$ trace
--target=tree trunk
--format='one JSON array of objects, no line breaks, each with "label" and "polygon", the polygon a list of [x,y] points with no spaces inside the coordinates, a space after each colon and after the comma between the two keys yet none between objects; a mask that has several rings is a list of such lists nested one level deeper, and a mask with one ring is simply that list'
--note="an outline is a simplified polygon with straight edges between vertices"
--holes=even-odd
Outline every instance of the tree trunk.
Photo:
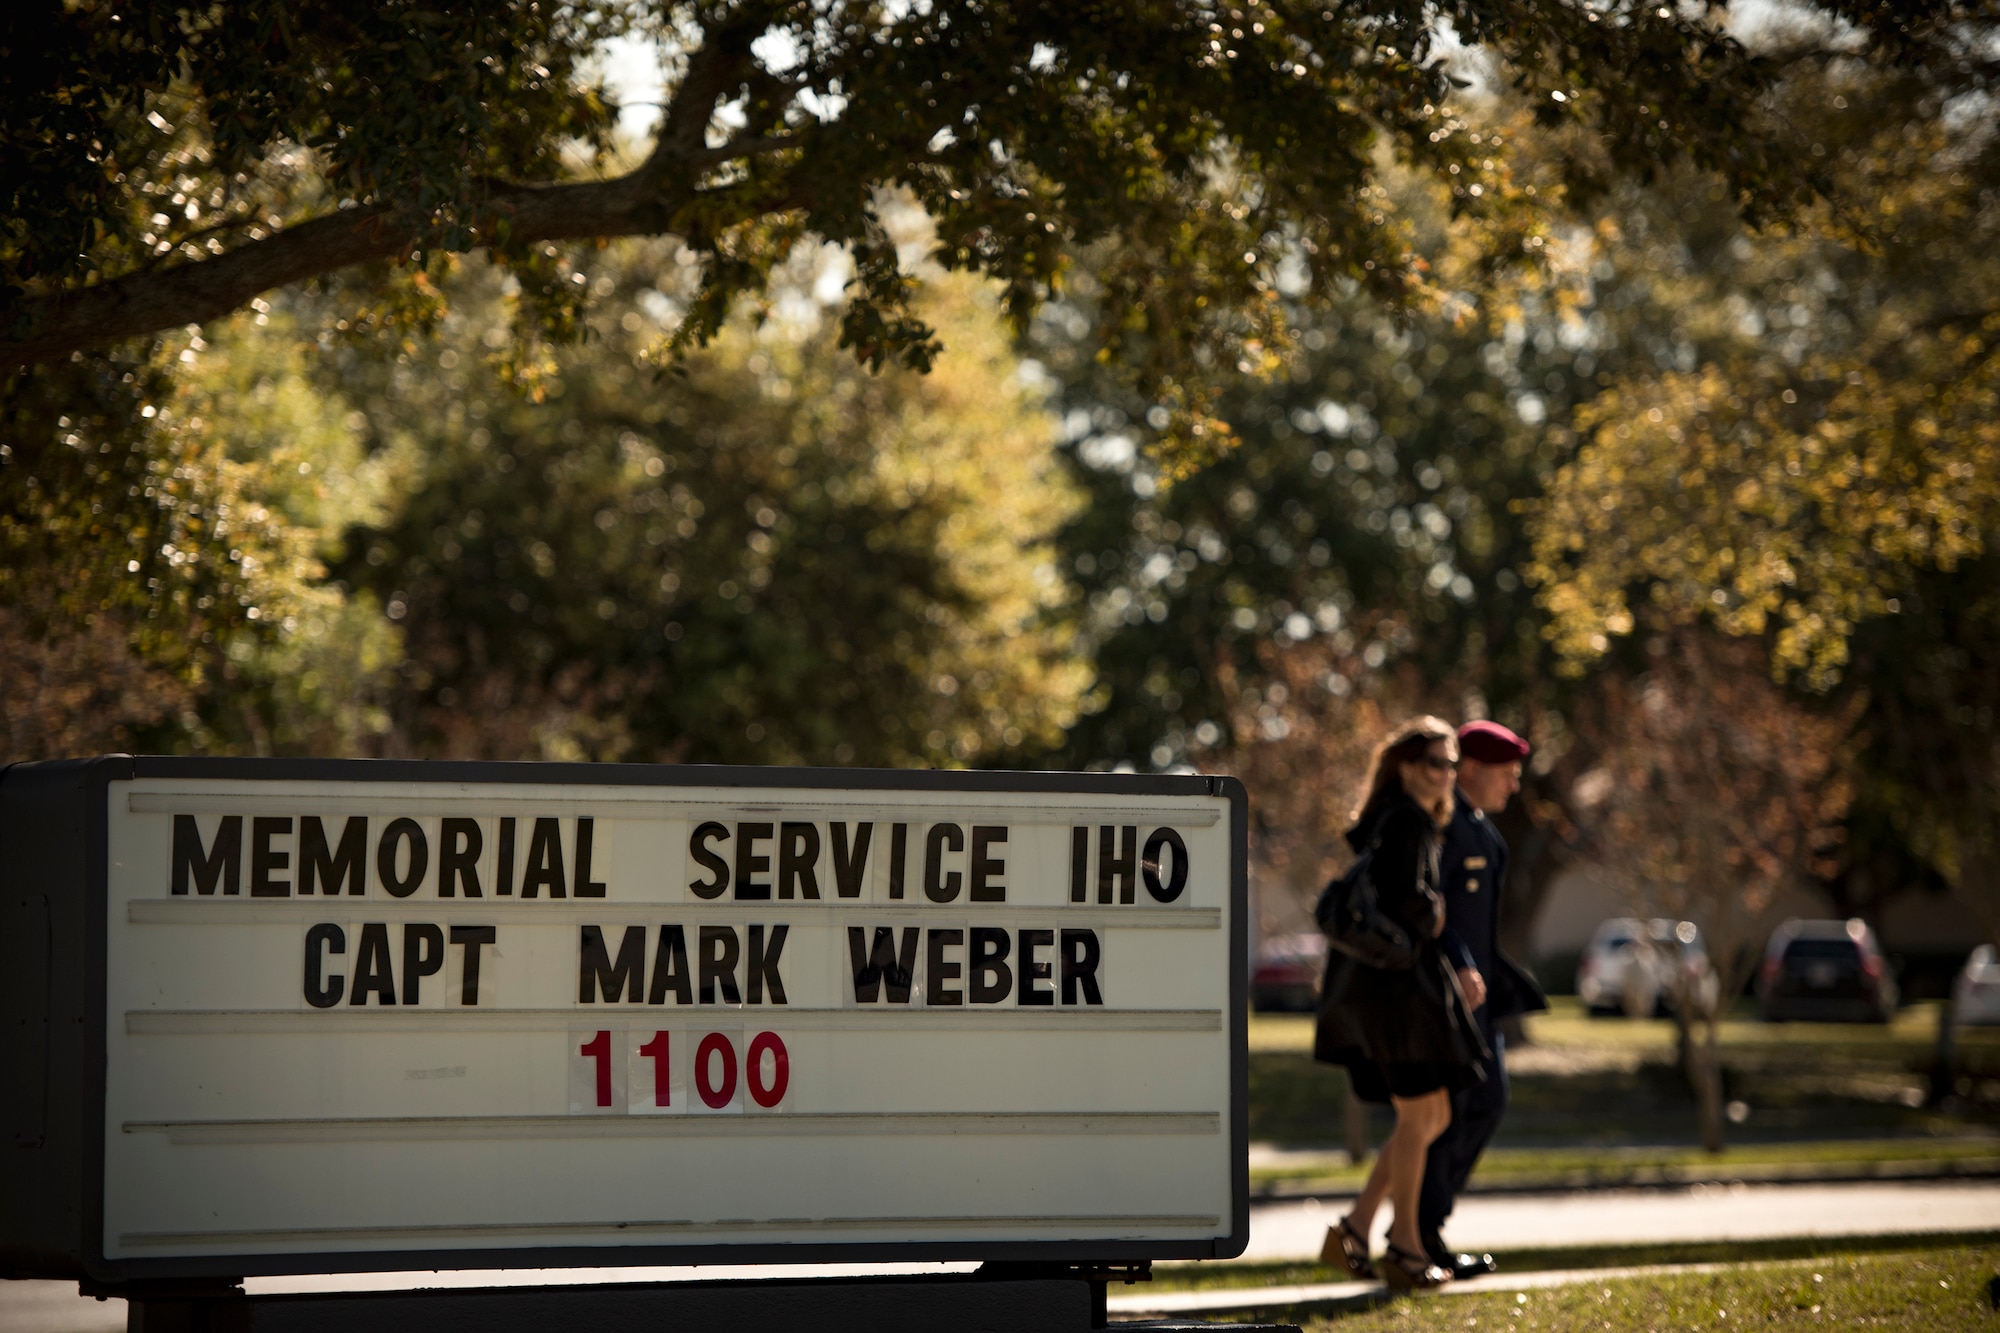
[{"label": "tree trunk", "polygon": [[1688,1047],[1692,1065],[1688,1072],[1696,1091],[1698,1116],[1703,1148],[1711,1154],[1720,1154],[1725,1150],[1721,1071],[1717,1043],[1718,1022],[1714,1016],[1704,1016],[1702,1023],[1702,1040]]},{"label": "tree trunk", "polygon": [[1948,990],[1940,1009],[1926,1106],[1935,1109],[1943,1107],[1948,1099],[1954,1096],[1956,1087],[1956,1051],[1957,1021],[1955,999],[1955,986]]}]

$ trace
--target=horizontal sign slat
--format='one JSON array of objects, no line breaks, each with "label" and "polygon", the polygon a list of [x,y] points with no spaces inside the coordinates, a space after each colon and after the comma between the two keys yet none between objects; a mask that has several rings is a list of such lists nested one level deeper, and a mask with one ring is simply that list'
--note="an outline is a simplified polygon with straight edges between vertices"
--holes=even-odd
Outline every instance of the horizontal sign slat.
[{"label": "horizontal sign slat", "polygon": [[379,796],[336,789],[321,795],[130,794],[128,807],[133,814],[318,814],[333,808],[341,813],[393,816],[474,812],[490,815],[543,815],[654,819],[710,819],[728,815],[787,815],[793,818],[864,813],[882,821],[948,819],[980,808],[1001,812],[1014,824],[1064,825],[1082,821],[1118,824],[1169,821],[1185,827],[1212,828],[1222,816],[1218,810],[1175,801],[1078,806],[1021,805],[970,798],[927,800],[842,799],[824,792],[799,792],[798,799],[781,804],[738,798],[577,797],[523,797],[434,794]]},{"label": "horizontal sign slat", "polygon": [[[555,1032],[596,1025],[633,1026],[648,1022],[777,1023],[790,1030],[837,1031],[1090,1033],[1099,1031],[1216,1033],[1223,1029],[1224,1013],[1219,1010],[1079,1010],[1011,1008],[979,1013],[950,1008],[870,1009],[788,1009],[777,1011],[702,1010],[694,1014],[624,1005],[588,1013],[572,1009],[455,1011],[450,1020],[452,1028],[492,1032]],[[435,1011],[336,1008],[329,1011],[293,1010],[192,1011],[132,1010],[125,1015],[125,1030],[133,1036],[206,1035],[265,1033],[299,1035],[315,1032],[431,1032],[440,1026]]]},{"label": "horizontal sign slat", "polygon": [[1214,1113],[1131,1112],[1077,1113],[1049,1112],[903,1112],[862,1114],[808,1113],[779,1116],[597,1118],[516,1116],[244,1121],[133,1122],[124,1125],[126,1133],[158,1133],[176,1144],[339,1142],[370,1140],[413,1141],[468,1138],[545,1140],[569,1136],[629,1138],[878,1136],[883,1135],[1213,1135],[1221,1132],[1221,1117]]}]

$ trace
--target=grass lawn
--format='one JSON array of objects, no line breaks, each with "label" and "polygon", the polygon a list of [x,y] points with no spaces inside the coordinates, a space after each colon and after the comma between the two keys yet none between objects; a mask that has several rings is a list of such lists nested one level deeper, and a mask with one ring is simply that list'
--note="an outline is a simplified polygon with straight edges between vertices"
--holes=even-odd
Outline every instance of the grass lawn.
[{"label": "grass lawn", "polygon": [[1241,1320],[1282,1318],[1303,1324],[1308,1333],[1389,1333],[1393,1330],[1558,1330],[1569,1333],[1662,1333],[1666,1330],[1750,1328],[1765,1329],[1867,1328],[1885,1333],[1923,1333],[1994,1326],[2000,1319],[1988,1307],[1987,1284],[2000,1269],[2000,1243],[1884,1254],[1863,1254],[1747,1264],[1727,1271],[1610,1278],[1561,1288],[1409,1298],[1353,1313],[1331,1315],[1313,1310],[1267,1310],[1235,1316]]},{"label": "grass lawn", "polygon": [[[1729,1131],[1733,1150],[1771,1152],[1759,1144],[1878,1140],[1969,1139],[1969,1145],[1920,1150],[1978,1157],[1990,1151],[1975,1140],[2000,1133],[2000,1028],[1967,1028],[1959,1040],[1963,1103],[1947,1115],[1921,1106],[1935,1033],[1936,1004],[1911,1005],[1889,1025],[1763,1024],[1747,1008],[1723,1024],[1720,1036],[1727,1097],[1743,1102],[1748,1117]],[[1550,1013],[1527,1019],[1528,1044],[1509,1050],[1513,1102],[1496,1149],[1590,1150],[1690,1145],[1697,1139],[1693,1101],[1675,1060],[1675,1031],[1669,1021],[1588,1018],[1571,997],[1558,997]],[[1250,1021],[1250,1107],[1252,1140],[1294,1146],[1335,1146],[1339,1141],[1345,1074],[1312,1061],[1310,1016],[1258,1015]],[[1609,1181],[1634,1165],[1611,1162]],[[1907,1160],[1886,1148],[1881,1156],[1861,1160]],[[1676,1164],[1669,1158],[1636,1164],[1654,1168]],[[1376,1139],[1387,1129],[1385,1113],[1378,1115]],[[1571,1161],[1560,1170],[1587,1169]]]},{"label": "grass lawn", "polygon": [[[1547,1247],[1500,1251],[1495,1256],[1502,1274],[1597,1268],[1627,1268],[1643,1266],[1816,1259],[1835,1260],[1889,1254],[1927,1253],[1949,1248],[2000,1246],[2000,1230],[1953,1234],[1778,1238],[1746,1240]],[[1309,1262],[1195,1262],[1155,1264],[1152,1282],[1145,1287],[1113,1287],[1113,1292],[1220,1290],[1331,1283],[1349,1280],[1341,1270]]]},{"label": "grass lawn", "polygon": [[[1476,1180],[1484,1187],[1611,1188],[1713,1180],[1783,1180],[1880,1175],[1886,1178],[1952,1173],[2000,1174],[2000,1135],[1978,1134],[1948,1137],[1737,1143],[1717,1157],[1697,1147],[1496,1147],[1483,1155]],[[1360,1188],[1367,1167],[1348,1164],[1341,1153],[1282,1163],[1251,1166],[1252,1189],[1263,1196],[1292,1197],[1321,1192],[1347,1192]]]}]

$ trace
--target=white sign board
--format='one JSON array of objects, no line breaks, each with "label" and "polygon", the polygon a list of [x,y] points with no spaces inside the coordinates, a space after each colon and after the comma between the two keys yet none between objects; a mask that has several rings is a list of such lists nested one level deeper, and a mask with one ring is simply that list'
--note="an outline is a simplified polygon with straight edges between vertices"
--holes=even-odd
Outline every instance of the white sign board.
[{"label": "white sign board", "polygon": [[102,1258],[114,1264],[231,1255],[245,1272],[299,1267],[484,1266],[500,1251],[535,1251],[543,1262],[614,1263],[684,1258],[1034,1257],[1053,1244],[1080,1258],[1234,1254],[1246,1239],[1242,1088],[1242,795],[1231,781],[1042,775],[859,774],[663,769],[647,782],[535,781],[543,766],[433,765],[481,780],[358,780],[350,763],[339,778],[138,777],[106,783]]}]

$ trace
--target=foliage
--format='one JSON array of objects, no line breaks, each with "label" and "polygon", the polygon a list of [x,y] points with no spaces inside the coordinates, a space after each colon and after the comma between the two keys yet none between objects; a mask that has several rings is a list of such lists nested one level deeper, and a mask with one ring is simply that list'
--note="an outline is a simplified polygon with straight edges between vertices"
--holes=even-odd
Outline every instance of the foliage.
[{"label": "foliage", "polygon": [[[1091,626],[1108,688],[1098,711],[1072,738],[1079,759],[1150,759],[1161,766],[1217,748],[1237,700],[1223,687],[1225,666],[1255,674],[1270,651],[1315,642],[1370,674],[1394,658],[1408,659],[1440,693],[1480,685],[1514,704],[1542,649],[1535,609],[1514,568],[1527,553],[1510,501],[1532,492],[1559,456],[1544,421],[1544,378],[1565,384],[1573,350],[1536,342],[1500,315],[1471,305],[1472,273],[1445,271],[1459,302],[1454,313],[1399,323],[1357,291],[1324,315],[1298,310],[1302,352],[1284,378],[1241,384],[1224,405],[1244,439],[1237,453],[1168,488],[1135,445],[1146,405],[1118,395],[1060,330],[1061,310],[1040,329],[1043,357],[1068,386],[1070,458],[1093,503],[1063,538],[1070,564],[1091,600]],[[1319,687],[1343,693],[1361,677],[1322,675]]]},{"label": "foliage", "polygon": [[1852,794],[1842,751],[1846,720],[1807,711],[1762,676],[1759,646],[1692,629],[1648,641],[1649,667],[1634,680],[1609,679],[1602,764],[1586,777],[1584,802],[1596,815],[1595,849],[1607,872],[1644,894],[1648,913],[1691,919],[1702,928],[1723,977],[1722,997],[1738,994],[1744,977],[1743,947],[1761,937],[1764,920],[1784,889],[1804,878],[1830,873],[1837,859],[1839,821]]},{"label": "foliage", "polygon": [[1900,870],[1906,883],[1932,866],[1975,914],[1989,939],[2000,945],[2000,672],[2000,553],[1989,552],[1948,572],[1921,571],[1905,585],[1897,614],[1863,625],[1855,636],[1853,661],[1862,745],[1857,805],[1889,827],[1871,839],[1873,893],[1889,892],[1902,885],[1887,881]]},{"label": "foliage", "polygon": [[1630,634],[1703,622],[1765,642],[1773,671],[1816,693],[1846,682],[1827,706],[1866,727],[1852,829],[1865,905],[1924,877],[1926,861],[1995,932],[2000,868],[1991,841],[2000,773],[1984,644],[1993,534],[2000,529],[2000,347],[2000,157],[1991,120],[1966,113],[1983,98],[1848,61],[1786,85],[1785,102],[1838,174],[1837,202],[1807,213],[1789,233],[1752,239],[1711,196],[1634,196],[1600,221],[1589,246],[1594,301],[1609,316],[1628,303],[1653,312],[1639,323],[1672,355],[1653,367],[1628,364],[1578,416],[1586,439],[1532,512],[1536,576],[1557,647],[1578,671]]},{"label": "foliage", "polygon": [[0,397],[10,409],[0,460],[0,655],[9,679],[0,745],[14,759],[127,749],[239,748],[255,752],[353,749],[367,730],[364,678],[394,649],[383,632],[318,581],[323,534],[370,512],[372,479],[337,412],[301,378],[301,354],[287,336],[245,337],[239,328],[214,347],[196,336],[148,362],[96,357],[20,371]]},{"label": "foliage", "polygon": [[175,417],[219,448],[247,506],[263,553],[255,570],[265,601],[248,615],[253,625],[229,638],[212,680],[202,680],[198,703],[204,726],[179,743],[259,754],[352,754],[371,750],[390,723],[385,705],[389,668],[403,653],[399,635],[371,596],[351,597],[327,582],[328,563],[344,556],[343,533],[350,525],[378,519],[389,509],[392,477],[383,460],[368,458],[359,421],[336,388],[315,383],[313,347],[282,314],[274,322],[260,311],[255,319],[232,321],[179,379]]},{"label": "foliage", "polygon": [[1678,622],[1705,616],[1730,633],[1770,636],[1774,667],[1823,689],[1839,677],[1857,624],[1890,613],[1917,570],[1951,567],[1982,550],[2000,519],[2000,276],[1992,256],[2000,228],[2000,159],[1991,125],[1966,126],[1956,108],[1905,82],[1838,71],[1788,89],[1789,101],[1841,175],[1842,200],[1870,202],[1872,217],[1830,205],[1809,213],[1791,235],[1752,243],[1714,210],[1691,225],[1672,216],[1672,196],[1629,200],[1624,218],[1599,225],[1596,241],[1609,267],[1642,273],[1646,300],[1672,315],[1683,364],[1624,376],[1578,418],[1587,439],[1535,515],[1536,565],[1561,651],[1581,663],[1642,623],[1646,609]]},{"label": "foliage", "polygon": [[[1099,685],[1091,712],[1070,732],[1067,762],[1228,768],[1251,784],[1260,913],[1290,929],[1345,849],[1338,841],[1368,749],[1393,722],[1414,711],[1500,716],[1545,743],[1561,739],[1566,693],[1542,635],[1543,617],[1517,572],[1531,554],[1515,502],[1536,494],[1563,455],[1567,402],[1588,390],[1595,364],[1564,323],[1571,282],[1557,267],[1531,278],[1497,280],[1480,266],[1478,246],[1420,177],[1398,177],[1394,207],[1437,259],[1432,279],[1447,300],[1437,311],[1398,321],[1356,288],[1325,309],[1293,308],[1301,350],[1283,376],[1241,383],[1223,403],[1242,440],[1236,452],[1168,487],[1136,443],[1149,406],[1100,372],[1088,353],[1090,317],[1081,295],[1051,308],[1035,329],[1034,349],[1064,386],[1069,460],[1092,503],[1064,535],[1065,562],[1086,594]],[[1502,109],[1467,129],[1468,142],[1490,147],[1530,132]],[[1527,866],[1558,845],[1523,836]],[[1538,809],[1563,784],[1532,775]],[[1524,172],[1536,170],[1537,151],[1513,148]],[[1531,920],[1534,896],[1525,894],[1518,922]]]},{"label": "foliage", "polygon": [[[1505,153],[1469,141],[1446,56],[1460,42],[1489,57],[1544,123],[1575,125],[1595,147],[1557,160],[1549,186],[1586,196],[1620,173],[1648,176],[1681,161],[1715,173],[1750,216],[1783,215],[1816,188],[1815,159],[1792,149],[1784,122],[1761,115],[1777,66],[1743,49],[1708,11],[1625,0],[1602,6],[1462,0],[1443,8],[1377,3],[1330,8],[1303,0],[1125,0],[1097,5],[639,4],[632,0],[441,7],[415,0],[372,6],[242,0],[175,9],[44,2],[10,9],[0,36],[0,177],[9,183],[0,248],[9,357],[33,360],[220,316],[273,287],[373,260],[396,260],[420,308],[435,300],[439,256],[483,247],[516,269],[532,326],[572,333],[587,279],[572,243],[628,235],[675,235],[699,257],[703,281],[672,341],[682,349],[715,336],[740,298],[764,298],[775,269],[802,239],[847,246],[856,263],[840,340],[869,364],[929,365],[937,343],[913,305],[914,275],[882,221],[884,192],[909,191],[937,223],[937,259],[999,279],[1017,324],[1064,284],[1074,252],[1114,238],[1119,262],[1100,266],[1099,340],[1166,419],[1175,467],[1212,454],[1225,426],[1213,409],[1225,382],[1265,370],[1290,337],[1276,283],[1286,265],[1304,271],[1314,301],[1347,280],[1393,303],[1423,298],[1428,260],[1384,205],[1383,168],[1399,162],[1437,182],[1453,212],[1490,229],[1486,251],[1501,261],[1537,246],[1534,187],[1514,180]],[[660,42],[667,99],[656,142],[630,170],[607,154],[611,107],[584,71],[601,41],[635,31]],[[1959,6],[1907,12],[1832,6],[1906,64],[1961,55]]]},{"label": "foliage", "polygon": [[470,274],[437,341],[391,361],[354,346],[333,367],[396,473],[400,500],[385,522],[356,531],[340,577],[376,596],[401,627],[408,651],[397,693],[394,745],[413,753],[462,756],[957,765],[1056,740],[1083,683],[1044,542],[1074,503],[1054,470],[1050,422],[1019,378],[985,292],[963,282],[938,284],[924,309],[950,333],[957,357],[928,378],[899,370],[875,376],[834,354],[809,298],[760,332],[736,324],[675,376],[656,377],[645,356],[679,265],[658,249],[632,252],[604,274],[591,340],[560,354],[543,403],[515,396],[482,361],[498,275]]}]

